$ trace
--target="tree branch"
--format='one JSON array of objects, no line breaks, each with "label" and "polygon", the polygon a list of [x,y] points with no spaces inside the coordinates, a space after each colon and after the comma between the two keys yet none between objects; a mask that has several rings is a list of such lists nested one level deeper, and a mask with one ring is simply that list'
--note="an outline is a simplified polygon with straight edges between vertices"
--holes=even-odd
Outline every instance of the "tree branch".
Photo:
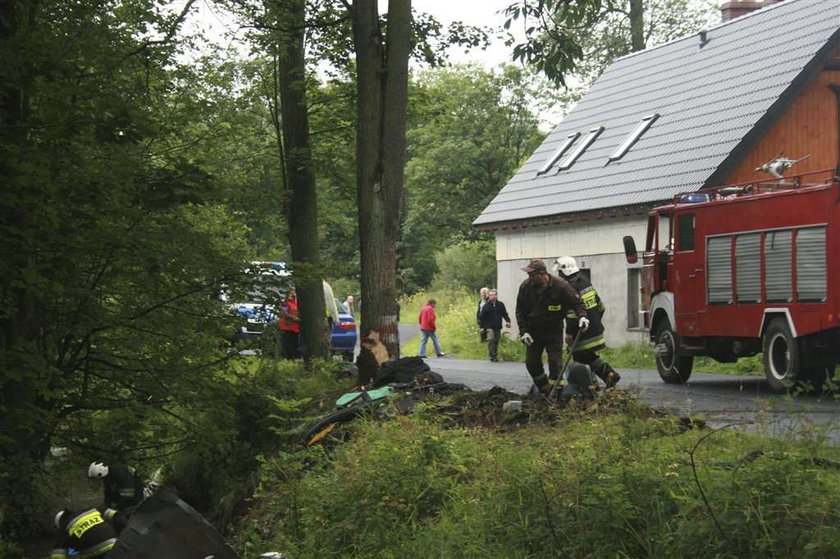
[{"label": "tree branch", "polygon": [[123,60],[134,56],[145,50],[152,45],[166,44],[173,38],[179,27],[186,17],[189,10],[196,0],[187,0],[187,1],[183,9],[172,23],[164,38],[160,39],[150,39],[145,41],[137,48],[124,55]]}]

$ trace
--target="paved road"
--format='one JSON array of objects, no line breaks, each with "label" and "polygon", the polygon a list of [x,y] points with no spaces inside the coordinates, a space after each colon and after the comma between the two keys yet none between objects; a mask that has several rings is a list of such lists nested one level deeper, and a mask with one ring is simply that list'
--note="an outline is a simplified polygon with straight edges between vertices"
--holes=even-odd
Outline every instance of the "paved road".
[{"label": "paved road", "polygon": [[[731,424],[745,429],[762,431],[775,436],[783,436],[809,422],[824,424],[835,441],[840,441],[840,404],[837,393],[821,397],[813,395],[791,397],[769,394],[764,378],[694,373],[687,385],[669,385],[662,382],[656,371],[619,370],[623,378],[617,389],[634,391],[644,401],[657,408],[683,415],[692,414],[701,416],[713,427]],[[496,385],[523,395],[529,390],[531,382],[523,363],[462,360],[448,356],[441,358],[430,357],[427,361],[432,369],[445,377],[446,381],[464,383],[476,390],[484,390]]]}]

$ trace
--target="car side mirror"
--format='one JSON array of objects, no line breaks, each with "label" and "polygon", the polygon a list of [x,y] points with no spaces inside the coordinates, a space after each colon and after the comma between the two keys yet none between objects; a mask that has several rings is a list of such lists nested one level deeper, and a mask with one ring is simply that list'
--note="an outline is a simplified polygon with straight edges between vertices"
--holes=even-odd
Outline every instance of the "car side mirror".
[{"label": "car side mirror", "polygon": [[626,258],[628,264],[634,264],[638,261],[638,257],[636,248],[634,240],[632,236],[624,236],[623,238],[624,250]]}]

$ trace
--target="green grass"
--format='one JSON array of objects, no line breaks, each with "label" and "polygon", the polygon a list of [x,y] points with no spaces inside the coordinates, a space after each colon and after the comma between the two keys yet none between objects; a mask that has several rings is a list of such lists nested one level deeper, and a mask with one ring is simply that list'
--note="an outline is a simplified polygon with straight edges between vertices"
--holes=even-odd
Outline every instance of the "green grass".
[{"label": "green grass", "polygon": [[[437,299],[437,334],[444,352],[462,359],[484,360],[488,358],[487,344],[479,341],[479,330],[474,317],[479,296],[468,290],[450,290],[420,292],[401,301],[401,318],[404,323],[416,323],[420,309],[431,298]],[[636,344],[628,343],[621,346],[607,348],[599,354],[615,368],[655,370],[654,347],[650,344]],[[695,358],[694,372],[740,375],[763,375],[761,356],[748,357],[733,363],[719,363],[708,357]],[[524,346],[512,337],[509,331],[504,331],[498,354],[501,361],[524,362],[525,356]],[[401,342],[401,356],[418,355],[420,338],[416,336]],[[515,301],[503,301],[512,316],[515,308]]]},{"label": "green grass", "polygon": [[504,432],[485,429],[445,429],[430,409],[413,416],[355,423],[352,439],[329,452],[315,450],[297,455],[279,454],[264,457],[258,490],[249,516],[238,526],[235,544],[242,556],[253,557],[266,550],[281,550],[293,557],[364,557],[385,558],[468,557],[483,558],[616,557],[771,558],[840,556],[840,471],[835,467],[840,451],[815,436],[804,442],[775,440],[736,431],[685,430],[675,418],[657,417],[632,404],[611,408],[607,400],[598,405],[565,411],[553,428],[537,425]]}]

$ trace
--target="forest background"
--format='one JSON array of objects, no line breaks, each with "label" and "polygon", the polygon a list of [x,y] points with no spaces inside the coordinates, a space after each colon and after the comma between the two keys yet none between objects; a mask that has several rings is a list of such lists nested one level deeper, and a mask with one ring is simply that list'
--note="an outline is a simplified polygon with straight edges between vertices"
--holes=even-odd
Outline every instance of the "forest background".
[{"label": "forest background", "polygon": [[[50,447],[66,448],[81,460],[101,457],[135,464],[180,458],[207,471],[237,472],[235,445],[223,427],[259,410],[248,408],[253,386],[245,385],[239,348],[228,343],[232,320],[217,294],[243,282],[242,269],[251,260],[291,261],[303,284],[308,276],[326,276],[341,297],[366,291],[361,235],[368,221],[360,210],[359,141],[361,93],[359,48],[352,38],[363,8],[373,10],[372,25],[384,42],[390,24],[371,1],[217,2],[238,24],[237,43],[208,44],[201,30],[185,26],[196,2],[9,0],[0,5],[0,223],[3,240],[0,281],[0,546],[43,528],[47,513]],[[386,216],[396,227],[396,240],[384,243],[396,262],[378,320],[396,305],[396,298],[439,283],[476,288],[496,281],[492,236],[475,232],[470,223],[546,135],[543,113],[570,105],[615,57],[700,29],[714,18],[711,4],[698,0],[589,0],[584,2],[536,1],[510,3],[508,22],[528,23],[525,38],[510,49],[519,64],[493,68],[447,65],[446,52],[453,45],[473,50],[487,44],[487,31],[459,21],[445,27],[429,14],[414,13],[406,39],[411,65],[404,98],[404,162],[396,215]],[[303,114],[308,118],[308,147],[297,150],[284,127]],[[311,174],[311,191],[295,190],[292,179],[300,171]],[[301,75],[286,72],[297,40],[300,44]],[[318,257],[311,270],[295,254],[296,242]],[[289,101],[305,93],[305,104],[292,111]]]}]

